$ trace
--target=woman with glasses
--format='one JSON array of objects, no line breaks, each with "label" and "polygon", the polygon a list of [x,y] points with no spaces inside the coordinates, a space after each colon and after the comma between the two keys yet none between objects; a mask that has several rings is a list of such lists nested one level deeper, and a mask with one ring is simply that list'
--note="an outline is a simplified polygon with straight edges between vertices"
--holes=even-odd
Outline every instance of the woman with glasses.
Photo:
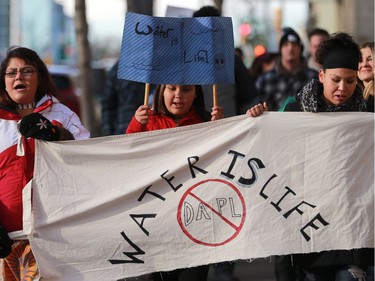
[{"label": "woman with glasses", "polygon": [[0,258],[3,258],[2,264],[3,280],[36,280],[39,274],[37,265],[27,240],[11,241],[7,232],[19,231],[23,229],[22,190],[32,178],[34,166],[35,138],[50,141],[81,139],[89,138],[90,134],[83,126],[77,115],[68,108],[60,103],[55,96],[55,87],[47,68],[35,51],[21,47],[16,47],[9,50],[1,65],[0,76],[0,203]]}]

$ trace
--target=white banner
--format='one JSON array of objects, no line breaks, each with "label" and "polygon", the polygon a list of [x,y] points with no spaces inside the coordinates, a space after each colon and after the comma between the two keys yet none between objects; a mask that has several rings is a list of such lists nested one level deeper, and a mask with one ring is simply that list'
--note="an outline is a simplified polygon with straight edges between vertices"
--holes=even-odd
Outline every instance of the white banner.
[{"label": "white banner", "polygon": [[374,247],[374,225],[374,118],[372,113],[281,113],[271,112],[257,118],[239,116],[193,126],[136,134],[57,143],[49,142],[38,142],[33,185],[32,231],[29,238],[44,280],[117,280],[127,277],[138,276],[157,271],[163,271],[231,260],[246,259],[293,253],[319,252],[325,250]]}]

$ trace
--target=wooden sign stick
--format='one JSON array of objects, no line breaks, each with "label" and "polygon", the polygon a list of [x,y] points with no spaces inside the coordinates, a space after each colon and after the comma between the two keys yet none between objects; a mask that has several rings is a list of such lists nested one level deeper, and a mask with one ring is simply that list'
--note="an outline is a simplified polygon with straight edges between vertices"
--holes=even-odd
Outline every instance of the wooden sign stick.
[{"label": "wooden sign stick", "polygon": [[215,84],[213,84],[213,106],[217,106],[218,105],[217,102],[217,85]]},{"label": "wooden sign stick", "polygon": [[151,84],[147,83],[145,85],[145,90],[144,101],[144,105],[148,105],[149,96],[150,90],[150,85]]}]

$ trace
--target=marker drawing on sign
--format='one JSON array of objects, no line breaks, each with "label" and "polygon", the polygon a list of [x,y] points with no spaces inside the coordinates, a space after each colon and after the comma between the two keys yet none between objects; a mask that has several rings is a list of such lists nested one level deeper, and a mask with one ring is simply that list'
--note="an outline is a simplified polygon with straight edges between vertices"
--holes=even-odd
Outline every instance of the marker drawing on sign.
[{"label": "marker drawing on sign", "polygon": [[155,17],[132,13],[127,13],[125,23],[120,56],[118,78],[152,84],[204,85],[215,84],[234,84],[234,58],[233,54],[234,44],[232,21],[229,17],[176,18],[162,17]]},{"label": "marker drawing on sign", "polygon": [[[178,207],[177,220],[184,234],[193,241],[198,244],[215,247],[227,244],[233,240],[240,232],[245,221],[246,215],[246,210],[245,201],[242,195],[234,185],[224,180],[218,179],[212,179],[199,182],[188,189],[182,197]],[[220,190],[220,197],[215,198],[211,198],[212,189]],[[207,233],[201,229],[205,229],[208,231],[212,231],[212,233]]]}]

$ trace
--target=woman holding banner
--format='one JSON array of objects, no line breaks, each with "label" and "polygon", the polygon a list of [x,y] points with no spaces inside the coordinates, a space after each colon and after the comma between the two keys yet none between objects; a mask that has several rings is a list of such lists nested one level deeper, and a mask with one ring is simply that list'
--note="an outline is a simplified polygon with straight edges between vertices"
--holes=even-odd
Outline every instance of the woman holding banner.
[{"label": "woman holding banner", "polygon": [[[316,54],[316,61],[323,66],[319,73],[319,80],[313,80],[304,87],[296,96],[296,101],[291,103],[286,106],[285,111],[324,112],[362,112],[366,111],[366,104],[361,91],[356,82],[357,76],[358,64],[361,55],[357,44],[350,35],[343,33],[337,33],[331,35],[329,39],[322,43],[319,47]],[[316,280],[323,281],[374,280],[374,248],[361,248],[363,249],[341,250],[325,251],[317,253],[301,254],[292,255],[293,264],[290,256],[277,257],[284,260],[284,273],[289,268],[289,275],[294,277],[282,280],[296,280],[295,277],[295,272],[292,265],[303,270],[305,276],[304,280],[309,281]],[[268,110],[267,105],[263,103],[250,108],[247,112],[248,115],[255,117]]]},{"label": "woman holding banner", "polygon": [[35,51],[21,47],[16,47],[9,50],[1,65],[0,80],[0,146],[1,150],[0,165],[0,258],[2,258],[2,266],[3,280],[35,280],[39,278],[38,268],[29,244],[28,240],[18,240],[13,242],[8,236],[8,232],[22,231],[23,227],[23,216],[22,193],[25,186],[33,177],[35,149],[35,139],[50,141],[68,140],[89,138],[89,133],[82,125],[77,115],[68,108],[60,103],[55,97],[55,87],[47,68]]},{"label": "woman holding banner", "polygon": [[[212,108],[211,115],[205,111],[203,89],[198,85],[158,85],[155,96],[152,110],[146,105],[139,106],[126,131],[127,134],[148,131],[191,125],[208,121],[212,121],[220,119],[224,117],[222,106],[215,106]],[[205,265],[192,268],[174,270],[170,272],[157,272],[152,274],[152,280],[157,281],[167,281],[186,280],[203,281],[207,280],[209,265]]]},{"label": "woman holding banner", "polygon": [[201,86],[187,85],[161,85],[157,87],[152,111],[147,105],[140,106],[136,111],[126,131],[127,134],[139,132],[170,128],[195,124],[207,121],[212,121],[220,119],[224,117],[222,106],[215,106],[212,108],[211,117],[205,110],[203,92]]}]

